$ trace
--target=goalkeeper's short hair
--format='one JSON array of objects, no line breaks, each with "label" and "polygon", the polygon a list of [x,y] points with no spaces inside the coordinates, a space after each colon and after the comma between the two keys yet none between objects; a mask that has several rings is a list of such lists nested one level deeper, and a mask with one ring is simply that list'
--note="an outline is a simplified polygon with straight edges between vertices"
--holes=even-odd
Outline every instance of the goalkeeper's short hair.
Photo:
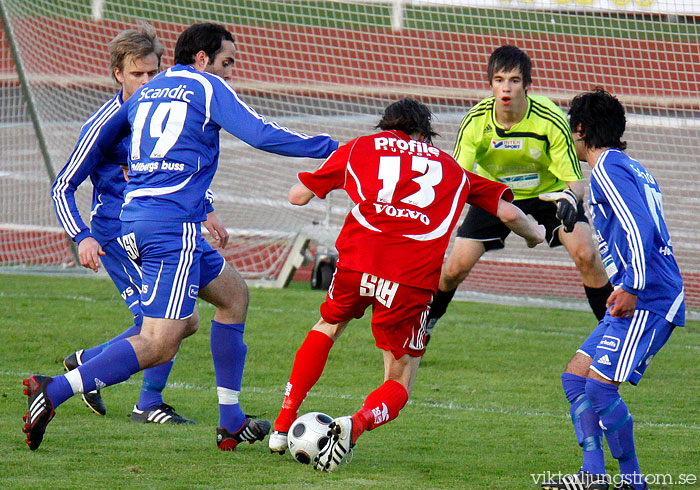
[{"label": "goalkeeper's short hair", "polygon": [[161,59],[165,48],[157,38],[155,28],[149,24],[145,23],[136,29],[130,29],[120,32],[108,45],[110,56],[110,66],[112,77],[117,81],[114,73],[115,67],[123,72],[125,63],[127,58],[138,59],[143,58],[151,54],[155,54],[158,59],[158,65],[160,66]]},{"label": "goalkeeper's short hair", "polygon": [[438,135],[432,128],[432,112],[422,103],[410,98],[405,98],[389,105],[385,110],[383,115],[376,128],[384,130],[399,130],[409,135],[416,133],[423,135],[428,143],[431,143],[432,137]]},{"label": "goalkeeper's short hair", "polygon": [[487,66],[487,76],[489,84],[491,85],[494,75],[501,70],[508,72],[517,69],[521,71],[523,85],[526,89],[531,85],[532,81],[531,77],[532,63],[528,55],[517,47],[510,45],[505,45],[494,50],[490,56]]}]

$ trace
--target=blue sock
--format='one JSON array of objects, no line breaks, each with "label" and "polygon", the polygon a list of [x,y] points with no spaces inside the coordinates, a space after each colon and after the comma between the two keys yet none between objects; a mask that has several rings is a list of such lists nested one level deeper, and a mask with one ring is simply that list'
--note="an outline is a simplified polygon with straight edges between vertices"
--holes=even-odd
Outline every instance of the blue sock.
[{"label": "blue sock", "polygon": [[81,358],[81,362],[84,363],[98,355],[104,351],[108,346],[117,341],[123,339],[139,334],[141,329],[140,323],[131,326],[126,330],[119,335],[102,344],[83,351]]},{"label": "blue sock", "polygon": [[599,424],[599,416],[591,404],[585,390],[587,378],[564,372],[561,377],[562,383],[567,399],[571,403],[570,412],[576,435],[579,444],[583,450],[583,463],[581,469],[586,472],[597,474],[605,474],[604,454],[602,443],[603,434]]},{"label": "blue sock", "polygon": [[621,477],[637,490],[641,490],[645,485],[638,462],[634,444],[633,429],[633,420],[628,408],[620,396],[617,386],[588,378],[586,384],[586,392],[604,427],[603,431],[612,455],[619,461]]},{"label": "blue sock", "polygon": [[139,400],[137,404],[138,410],[148,410],[163,404],[162,392],[165,387],[174,362],[174,357],[173,360],[158,366],[143,370],[143,382]]},{"label": "blue sock", "polygon": [[126,340],[122,339],[109,346],[104,352],[67,374],[54,377],[52,382],[47,386],[47,393],[55,408],[76,393],[83,393],[122,382],[140,370],[138,359],[132,345]]},{"label": "blue sock", "polygon": [[64,375],[59,375],[54,377],[52,382],[47,385],[47,394],[55,409],[61,404],[74,395],[73,389],[71,385]]},{"label": "blue sock", "polygon": [[219,426],[233,433],[241,428],[245,420],[245,416],[240,407],[238,400],[241,388],[242,375],[244,369],[247,347],[243,340],[244,324],[223,324],[212,320],[211,337],[211,350],[215,371],[220,416]]}]

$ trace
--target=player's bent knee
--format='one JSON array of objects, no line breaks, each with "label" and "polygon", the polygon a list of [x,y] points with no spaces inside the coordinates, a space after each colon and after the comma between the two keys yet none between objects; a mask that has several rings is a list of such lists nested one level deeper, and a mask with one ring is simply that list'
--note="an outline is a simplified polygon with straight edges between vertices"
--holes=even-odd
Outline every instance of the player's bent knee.
[{"label": "player's bent knee", "polygon": [[244,279],[232,268],[227,266],[219,277],[215,279],[208,285],[204,289],[200,290],[200,297],[214,306],[226,317],[236,317],[238,321],[244,321],[247,311],[249,303],[249,291]]},{"label": "player's bent knee", "polygon": [[240,313],[246,313],[249,305],[249,296],[247,288],[245,291],[237,293],[232,297],[229,305],[227,305],[229,309],[235,312]]},{"label": "player's bent knee", "polygon": [[178,351],[179,346],[179,342],[175,345],[170,344],[162,346],[159,350],[157,359],[156,363],[157,365],[164,364],[168,362],[174,358]]},{"label": "player's bent knee", "polygon": [[571,250],[570,254],[577,268],[581,270],[584,269],[591,269],[595,266],[596,260],[596,255],[598,252],[594,249],[590,247],[584,245],[582,246],[578,246]]},{"label": "player's bent knee", "polygon": [[459,285],[468,275],[471,270],[470,266],[456,262],[451,263],[446,263],[443,268],[442,275],[440,280],[441,286],[445,285],[445,290],[451,290],[459,286]]},{"label": "player's bent knee", "polygon": [[244,323],[247,315],[248,303],[247,299],[244,300],[231,298],[231,301],[215,304],[217,308],[217,318],[224,323]]},{"label": "player's bent knee", "polygon": [[332,324],[327,322],[321,318],[312,329],[320,332],[326,335],[334,341],[338,339],[344,330],[348,323],[349,322],[343,322],[336,324]]},{"label": "player's bent knee", "polygon": [[572,259],[577,267],[591,267],[596,261],[596,259],[599,255],[599,251],[590,240],[587,240],[587,235],[584,236],[579,234],[574,239],[564,242],[567,250]]},{"label": "player's bent knee", "polygon": [[592,362],[592,358],[578,352],[577,352],[571,360],[567,364],[565,371],[567,373],[582,377],[587,377],[590,366]]},{"label": "player's bent knee", "polygon": [[198,315],[193,315],[188,318],[185,326],[184,333],[184,337],[188,337],[192,335],[198,331],[199,327],[199,319]]},{"label": "player's bent knee", "polygon": [[145,343],[139,349],[138,355],[141,369],[144,369],[163,364],[170,361],[177,353],[180,342],[161,338],[155,339],[151,338],[149,339],[144,339]]},{"label": "player's bent knee", "polygon": [[222,291],[223,294],[218,295],[217,300],[214,304],[217,308],[241,311],[241,310],[246,311],[249,303],[249,291],[247,286],[242,279],[240,281],[236,280],[229,283],[229,287]]}]

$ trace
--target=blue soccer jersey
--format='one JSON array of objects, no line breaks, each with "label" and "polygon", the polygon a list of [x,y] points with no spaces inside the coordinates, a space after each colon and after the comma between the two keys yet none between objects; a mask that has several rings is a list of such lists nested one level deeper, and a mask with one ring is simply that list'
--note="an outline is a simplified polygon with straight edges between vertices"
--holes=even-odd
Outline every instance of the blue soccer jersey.
[{"label": "blue soccer jersey", "polygon": [[120,235],[119,215],[124,201],[123,194],[126,183],[120,165],[127,163],[128,147],[128,140],[120,142],[104,154],[101,159],[96,159],[86,164],[85,157],[93,145],[98,135],[108,120],[115,115],[122,105],[122,93],[119,92],[90,117],[82,126],[78,142],[66,165],[59,173],[52,187],[52,197],[59,222],[70,237],[77,243],[93,234],[80,216],[76,204],[74,194],[78,186],[89,177],[93,185],[91,220],[100,221],[99,228],[103,234],[114,238]]},{"label": "blue soccer jersey", "polygon": [[[122,233],[120,217],[126,183],[121,166],[127,164],[129,138],[124,139],[100,159],[89,159],[85,158],[106,122],[118,111],[122,104],[122,93],[119,92],[90,117],[83,125],[75,148],[64,168],[60,171],[52,187],[52,196],[58,220],[70,237],[78,243],[89,235],[96,239],[106,254],[101,259],[105,269],[117,287],[128,308],[136,315],[140,313],[137,295],[140,289],[140,271],[117,242]],[[83,221],[78,211],[75,200],[75,191],[89,177],[93,185],[93,190],[90,229]],[[223,266],[223,258],[207,244],[203,244],[207,266],[211,265],[211,272],[207,267],[202,276],[202,287],[219,274]],[[214,194],[208,190],[205,197],[205,206],[208,213],[213,211]]]},{"label": "blue soccer jersey", "polygon": [[[76,243],[89,236],[94,236],[101,246],[121,235],[121,226],[120,215],[124,201],[124,194],[126,183],[121,166],[127,164],[128,160],[130,137],[125,138],[103,154],[101,158],[86,159],[104,125],[115,115],[122,105],[122,92],[120,91],[97,111],[83,124],[77,144],[64,168],[60,171],[52,187],[52,196],[57,217],[63,228]],[[91,228],[87,226],[79,214],[75,200],[75,190],[89,177],[93,185],[91,213]],[[204,204],[206,213],[213,212],[214,194],[207,189]]]},{"label": "blue soccer jersey", "polygon": [[205,220],[204,197],[217,168],[219,152],[219,132],[222,128],[256,148],[286,156],[325,158],[337,148],[338,143],[327,135],[311,136],[295,132],[266,120],[242,101],[225,80],[215,75],[195,70],[192,66],[177,65],[163,72],[137,91],[107,123],[97,141],[98,150],[86,158],[98,157],[98,153],[111,151],[115,143],[130,134],[129,177],[121,217],[122,221],[155,221],[200,222]]},{"label": "blue soccer jersey", "polygon": [[[191,316],[203,275],[200,264],[204,252],[198,223],[206,219],[205,195],[217,168],[219,153],[219,131],[223,128],[255,148],[286,156],[325,158],[337,149],[338,143],[327,135],[309,136],[289,130],[265,119],[240,100],[225,80],[212,74],[197,71],[191,66],[178,65],[163,72],[133,94],[104,125],[84,157],[86,166],[96,165],[125,138],[129,137],[129,181],[126,187],[121,215],[122,225],[121,244],[142,272],[141,305],[144,316],[158,318],[183,319]],[[159,221],[158,227],[147,224]]]},{"label": "blue soccer jersey", "polygon": [[671,240],[664,218],[661,192],[655,179],[642,165],[619,150],[611,149],[602,153],[592,171],[590,186],[590,203],[599,249],[612,284],[638,296],[636,309],[651,311],[677,326],[685,325],[685,310],[683,282],[678,266],[674,258]]}]

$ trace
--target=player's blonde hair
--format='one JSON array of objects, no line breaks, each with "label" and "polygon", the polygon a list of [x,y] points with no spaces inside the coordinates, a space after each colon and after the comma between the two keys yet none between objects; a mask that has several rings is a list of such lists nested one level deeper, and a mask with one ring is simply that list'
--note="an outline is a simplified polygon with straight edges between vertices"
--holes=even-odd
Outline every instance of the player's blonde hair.
[{"label": "player's blonde hair", "polygon": [[113,40],[108,43],[108,48],[110,56],[110,66],[112,77],[117,81],[114,73],[115,67],[123,72],[126,59],[131,58],[135,60],[145,57],[153,53],[158,57],[158,65],[160,66],[161,58],[164,51],[164,47],[157,38],[155,28],[149,24],[144,24],[135,29],[130,29],[120,32]]}]

